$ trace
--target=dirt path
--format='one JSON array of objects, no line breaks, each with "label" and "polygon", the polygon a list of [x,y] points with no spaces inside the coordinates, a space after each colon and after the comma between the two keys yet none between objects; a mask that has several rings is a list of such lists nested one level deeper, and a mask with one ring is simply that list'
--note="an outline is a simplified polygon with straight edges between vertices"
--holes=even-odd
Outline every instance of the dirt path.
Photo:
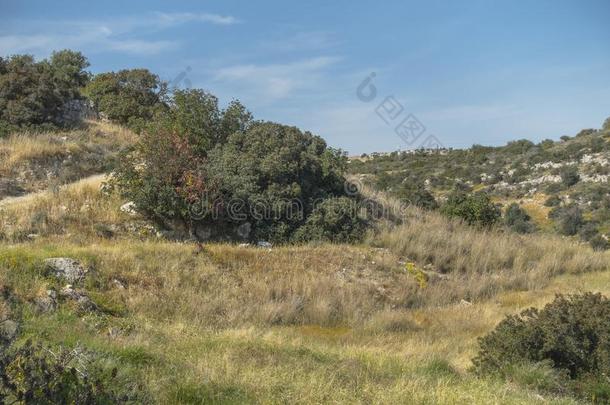
[{"label": "dirt path", "polygon": [[[26,203],[38,197],[41,197],[49,194],[50,193],[47,189],[42,191],[26,194],[18,197],[8,197],[0,200],[0,207],[22,203]],[[75,182],[66,184],[61,186],[60,188],[63,189],[69,188],[73,186],[77,186],[81,185],[90,184],[100,183],[106,179],[107,175],[105,174],[97,174],[79,180]]]}]

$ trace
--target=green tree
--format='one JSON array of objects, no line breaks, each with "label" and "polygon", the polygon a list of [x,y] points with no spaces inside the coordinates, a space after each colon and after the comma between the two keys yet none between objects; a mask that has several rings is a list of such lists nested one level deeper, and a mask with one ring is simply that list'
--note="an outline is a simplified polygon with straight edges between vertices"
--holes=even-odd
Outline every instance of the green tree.
[{"label": "green tree", "polygon": [[85,95],[93,102],[97,109],[111,120],[118,123],[129,126],[137,131],[141,131],[145,124],[154,118],[155,114],[161,112],[166,108],[167,84],[161,81],[159,77],[146,69],[133,69],[98,74],[90,81],[84,90]]},{"label": "green tree", "polygon": [[[321,138],[293,127],[267,122],[253,122],[251,115],[239,102],[233,101],[225,110],[219,110],[216,97],[200,90],[176,91],[168,105],[168,109],[157,116],[158,120],[147,127],[136,146],[122,156],[112,183],[146,215],[160,223],[173,228],[177,222],[192,236],[203,238],[202,232],[213,238],[232,238],[236,237],[281,242],[290,240],[297,229],[304,224],[320,200],[346,195],[343,173],[346,169],[347,159],[341,151],[329,148]],[[325,213],[318,212],[318,216],[333,222]]]},{"label": "green tree", "polygon": [[[254,238],[278,241],[286,241],[311,213],[316,200],[343,195],[345,193],[343,185],[345,180],[343,174],[346,168],[346,159],[342,152],[327,147],[324,140],[307,132],[303,133],[297,128],[269,122],[256,122],[245,132],[238,131],[229,136],[226,143],[218,145],[209,155],[209,167],[217,184],[220,184],[220,193],[222,201],[237,200],[244,201],[244,205],[233,218],[225,218],[227,222],[236,224],[248,222],[252,225]],[[253,215],[250,209],[262,204],[272,210],[272,216]],[[294,215],[294,203],[299,203],[302,215]]]},{"label": "green tree", "polygon": [[296,230],[293,239],[297,241],[330,241],[338,243],[351,243],[362,239],[366,230],[366,222],[358,214],[358,205],[355,200],[347,197],[338,197],[321,200],[315,207],[312,212],[307,218],[304,224]]},{"label": "green tree", "polygon": [[63,119],[64,106],[70,101],[81,97],[80,90],[89,79],[89,75],[85,70],[89,65],[87,60],[81,53],[67,50],[52,53],[50,60],[42,60],[37,63],[31,55],[15,55],[5,59],[0,59],[0,130],[5,132],[20,127],[31,127],[42,126],[53,127],[66,125]]},{"label": "green tree", "polygon": [[157,123],[153,124],[153,132],[155,125],[161,125],[168,131],[187,138],[189,143],[200,153],[204,155],[219,143],[224,143],[229,136],[235,132],[247,130],[252,122],[252,115],[239,101],[233,100],[226,109],[221,111],[218,105],[218,100],[215,96],[200,89],[176,90],[169,104],[169,108],[162,113]]},{"label": "green tree", "polygon": [[462,191],[454,191],[448,198],[446,202],[441,208],[441,212],[447,216],[460,218],[470,225],[477,225],[487,227],[491,226],[497,222],[501,215],[499,208],[492,202],[487,194],[483,193],[468,194]]}]

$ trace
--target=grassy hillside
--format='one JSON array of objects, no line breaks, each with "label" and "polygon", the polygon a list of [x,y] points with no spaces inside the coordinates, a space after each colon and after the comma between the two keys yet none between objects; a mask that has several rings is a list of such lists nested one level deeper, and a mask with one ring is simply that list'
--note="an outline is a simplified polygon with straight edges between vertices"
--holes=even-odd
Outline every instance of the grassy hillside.
[{"label": "grassy hillside", "polygon": [[408,189],[416,184],[421,185],[431,192],[441,204],[455,187],[472,192],[485,192],[491,195],[494,201],[504,207],[516,202],[528,213],[538,231],[549,233],[559,232],[558,218],[553,218],[553,208],[576,206],[583,214],[583,222],[589,230],[580,239],[588,240],[592,234],[598,234],[607,240],[610,233],[610,196],[608,189],[610,170],[610,127],[597,130],[584,130],[573,137],[565,136],[559,141],[546,140],[536,144],[526,140],[515,141],[501,147],[487,147],[479,145],[461,150],[419,151],[395,152],[387,154],[374,154],[351,159],[350,171],[363,181],[401,198],[408,197]]},{"label": "grassy hillside", "polygon": [[[593,252],[588,246],[551,235],[519,235],[495,230],[481,231],[434,213],[409,207],[398,222],[380,222],[361,245],[316,244],[267,248],[226,244],[171,243],[158,236],[154,226],[138,216],[120,210],[125,201],[104,191],[99,176],[30,196],[0,201],[0,277],[3,316],[19,323],[18,343],[33,337],[49,347],[85,351],[108,367],[118,367],[115,385],[131,401],[162,403],[465,403],[578,403],[577,399],[543,390],[534,369],[510,381],[475,376],[468,370],[477,348],[476,339],[492,329],[505,315],[548,302],[556,292],[581,291],[610,292],[609,253]],[[46,272],[43,260],[54,257],[72,257],[93,271],[75,287],[95,304],[86,308],[60,295],[55,310],[41,311],[40,304],[51,291],[60,291],[66,284]],[[365,193],[389,206],[398,202],[369,190]],[[19,157],[24,166],[36,159]]]},{"label": "grassy hillside", "polygon": [[18,196],[59,186],[95,174],[106,172],[110,170],[119,151],[134,142],[135,138],[133,133],[118,126],[106,122],[90,121],[83,124],[83,128],[79,130],[60,132],[31,133],[27,132],[15,133],[5,138],[0,138],[0,199],[9,196]]}]

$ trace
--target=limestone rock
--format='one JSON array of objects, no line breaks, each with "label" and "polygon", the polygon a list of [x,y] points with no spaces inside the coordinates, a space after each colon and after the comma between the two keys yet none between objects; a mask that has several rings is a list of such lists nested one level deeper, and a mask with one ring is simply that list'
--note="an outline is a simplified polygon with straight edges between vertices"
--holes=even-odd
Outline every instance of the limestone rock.
[{"label": "limestone rock", "polygon": [[89,271],[76,260],[69,258],[50,258],[45,260],[45,264],[49,270],[53,273],[54,276],[62,279],[70,283],[75,284],[83,280]]}]

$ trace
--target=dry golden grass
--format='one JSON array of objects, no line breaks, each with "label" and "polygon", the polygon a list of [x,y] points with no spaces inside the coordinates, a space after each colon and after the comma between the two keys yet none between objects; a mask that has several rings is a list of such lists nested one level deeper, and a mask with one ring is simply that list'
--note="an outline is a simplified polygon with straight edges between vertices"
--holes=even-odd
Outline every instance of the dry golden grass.
[{"label": "dry golden grass", "polygon": [[405,260],[414,261],[424,268],[429,267],[431,271],[448,275],[444,280],[429,285],[425,302],[445,303],[491,297],[499,292],[509,290],[528,290],[544,288],[553,277],[562,274],[606,270],[610,261],[610,253],[595,252],[587,246],[558,236],[548,235],[520,235],[500,230],[481,230],[447,218],[436,212],[425,212],[415,207],[399,207],[398,202],[366,188],[364,193],[390,207],[390,212],[402,212],[402,225],[396,225],[388,220],[369,240],[370,244],[387,248]]},{"label": "dry golden grass", "polygon": [[[556,292],[589,291],[610,292],[609,256],[565,239],[537,235],[523,236],[495,231],[482,231],[412,207],[400,212],[397,202],[370,191],[366,193],[402,215],[402,224],[384,223],[361,246],[324,244],[276,247],[270,250],[224,244],[208,244],[200,253],[194,244],[162,241],[152,236],[144,238],[131,223],[141,220],[120,212],[121,198],[101,194],[99,177],[58,189],[0,205],[0,230],[10,239],[0,243],[0,287],[21,305],[22,339],[33,337],[70,347],[79,344],[108,356],[133,380],[143,382],[152,403],[196,404],[201,403],[411,403],[484,404],[577,403],[576,399],[559,397],[495,378],[478,378],[469,373],[470,360],[477,350],[477,338],[492,329],[505,315],[548,302]],[[43,260],[50,257],[74,257],[95,270],[83,287],[101,310],[83,314],[64,301],[56,313],[45,314],[35,311],[34,299],[63,284],[43,272]],[[417,270],[426,274],[427,282],[422,285],[404,266],[405,261],[415,261]],[[100,225],[118,230],[113,241],[105,239],[98,234]],[[13,237],[32,232],[40,235],[32,240]]]},{"label": "dry golden grass", "polygon": [[194,244],[124,241],[120,244],[104,241],[83,246],[59,242],[39,241],[22,245],[0,247],[0,283],[27,302],[57,283],[36,273],[37,264],[46,257],[69,256],[95,267],[95,275],[86,286],[104,313],[77,317],[64,305],[58,313],[47,315],[26,311],[25,336],[44,336],[48,341],[71,346],[80,343],[120,358],[134,378],[143,379],[155,403],[281,403],[290,402],[325,403],[552,403],[576,403],[568,398],[561,398],[490,378],[476,378],[467,371],[476,349],[476,338],[487,332],[507,314],[550,301],[555,292],[594,290],[610,293],[610,272],[562,275],[550,281],[545,288],[534,291],[508,291],[473,304],[427,305],[413,310],[393,299],[406,297],[417,284],[408,274],[391,270],[397,257],[387,251],[366,247],[343,246],[287,247],[268,250],[214,244],[196,256]]},{"label": "dry golden grass", "polygon": [[53,190],[44,191],[23,196],[0,200],[0,237],[15,242],[27,240],[29,235],[35,237],[58,238],[63,241],[81,242],[94,241],[98,239],[129,234],[129,238],[138,238],[152,234],[152,227],[145,221],[138,217],[133,217],[121,211],[120,207],[125,202],[115,194],[103,194],[101,189],[106,177],[105,175],[95,175]]},{"label": "dry golden grass", "polygon": [[125,129],[112,124],[94,121],[88,121],[83,128],[62,132],[28,133],[16,133],[4,139],[0,139],[0,179],[17,180],[19,187],[27,192],[39,191],[54,185],[71,182],[90,175],[106,171],[119,151],[135,142],[136,135]]},{"label": "dry golden grass", "polygon": [[0,139],[0,155],[2,158],[0,161],[0,172],[9,173],[16,167],[26,161],[41,160],[68,155],[71,153],[77,153],[79,149],[78,143],[71,141],[63,141],[53,134],[29,134],[15,134],[5,139]]}]

